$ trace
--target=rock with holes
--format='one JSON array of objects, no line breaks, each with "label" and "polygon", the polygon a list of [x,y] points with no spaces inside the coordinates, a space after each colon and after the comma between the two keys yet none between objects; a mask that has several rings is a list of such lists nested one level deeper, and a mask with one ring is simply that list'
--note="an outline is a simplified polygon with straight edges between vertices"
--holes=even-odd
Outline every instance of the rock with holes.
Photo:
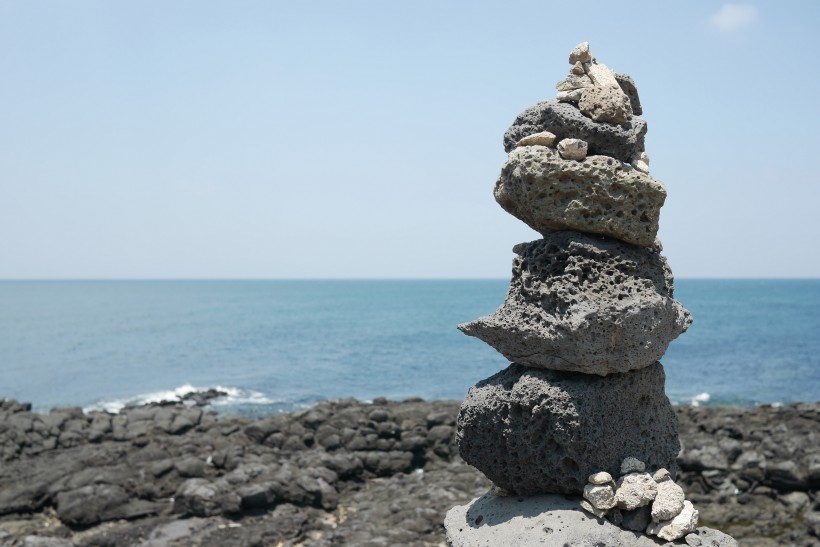
[{"label": "rock with holes", "polygon": [[596,156],[585,157],[583,151],[577,155],[567,155],[561,145],[578,139],[565,139],[559,142],[557,150],[543,146],[519,147],[512,151],[502,169],[494,189],[495,199],[506,211],[544,235],[554,230],[571,229],[610,236],[636,245],[651,247],[654,243],[659,227],[660,210],[666,199],[666,191],[662,183],[610,157]]},{"label": "rock with holes", "polygon": [[634,116],[627,123],[620,125],[595,121],[586,116],[573,104],[554,100],[541,102],[527,109],[519,115],[505,133],[503,141],[506,153],[512,151],[521,139],[531,134],[548,131],[555,135],[557,141],[567,138],[577,138],[588,142],[588,155],[606,155],[628,163],[632,157],[644,150],[644,142],[647,129],[646,121]]},{"label": "rock with holes", "polygon": [[651,468],[674,469],[679,448],[677,419],[664,392],[664,372],[661,363],[635,371],[606,377],[536,369],[515,364],[472,387],[462,405],[458,416],[456,437],[460,454],[466,462],[482,471],[493,483],[513,495],[530,495],[548,493],[582,494],[588,477],[601,470],[616,475],[623,459],[628,456],[638,456]]},{"label": "rock with holes", "polygon": [[673,519],[676,516],[683,510],[684,506],[685,496],[682,487],[677,484],[666,475],[657,485],[657,494],[652,504],[651,514],[653,522],[659,522]]},{"label": "rock with holes", "polygon": [[655,498],[657,494],[657,485],[649,473],[628,473],[617,480],[614,499],[619,509],[626,511],[631,511],[640,507],[649,505]]},{"label": "rock with holes", "polygon": [[662,356],[671,341],[687,329],[692,317],[673,297],[673,278],[665,259],[656,252],[611,239],[573,231],[558,231],[544,238],[513,248],[518,255],[513,262],[513,275],[504,304],[493,314],[459,326],[460,330],[489,344],[511,361],[530,367],[604,375],[638,369],[651,365]]},{"label": "rock with holes", "polygon": [[671,520],[659,522],[653,522],[649,524],[646,530],[646,534],[657,536],[668,541],[673,541],[682,537],[696,530],[698,521],[699,513],[688,500],[684,502],[684,506],[681,512]]}]

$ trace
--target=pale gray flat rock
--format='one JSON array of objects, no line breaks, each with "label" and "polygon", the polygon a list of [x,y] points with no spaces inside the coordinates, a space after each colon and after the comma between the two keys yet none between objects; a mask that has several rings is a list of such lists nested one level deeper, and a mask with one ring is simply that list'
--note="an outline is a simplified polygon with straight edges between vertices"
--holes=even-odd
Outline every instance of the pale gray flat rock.
[{"label": "pale gray flat rock", "polygon": [[542,234],[561,229],[570,229],[609,236],[637,245],[652,248],[659,228],[660,211],[668,194],[663,184],[615,159],[605,156],[586,156],[589,144],[577,139],[563,139],[558,144],[557,150],[544,146],[526,146],[517,148],[510,153],[494,188],[494,198],[508,212]]},{"label": "pale gray flat rock", "polygon": [[605,520],[596,518],[580,509],[579,500],[557,495],[545,495],[522,498],[516,497],[498,497],[486,494],[465,505],[457,506],[448,511],[444,521],[448,544],[453,547],[478,547],[513,546],[520,547],[554,545],[588,546],[603,545],[610,547],[656,547],[664,544],[642,534],[622,529]]},{"label": "pale gray flat rock", "polygon": [[[571,231],[558,231],[550,234],[544,239],[514,247],[519,256],[513,260],[513,277],[504,303],[495,313],[458,326],[463,333],[479,338],[504,355],[508,360],[532,367],[604,375],[638,369],[652,364],[663,355],[671,341],[687,329],[692,317],[673,297],[673,281],[670,269],[661,255],[649,249],[634,246],[612,239]],[[619,467],[588,470],[589,474],[602,470],[617,474]]]},{"label": "pale gray flat rock", "polygon": [[665,375],[661,363],[628,373],[602,376],[535,369],[515,364],[473,386],[461,406],[457,421],[456,439],[461,457],[486,475],[493,483],[512,495],[533,495],[553,493],[582,495],[589,475],[601,471],[616,474],[623,459],[631,454],[640,457],[650,469],[676,468],[676,456],[680,449],[677,418],[664,391]]}]

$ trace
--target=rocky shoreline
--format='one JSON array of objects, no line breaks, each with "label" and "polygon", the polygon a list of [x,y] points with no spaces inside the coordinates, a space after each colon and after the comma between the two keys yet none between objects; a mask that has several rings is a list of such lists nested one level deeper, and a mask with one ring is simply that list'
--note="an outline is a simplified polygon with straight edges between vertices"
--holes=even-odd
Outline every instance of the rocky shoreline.
[{"label": "rocky shoreline", "polygon": [[[0,546],[173,546],[192,545],[247,546],[260,545],[444,545],[443,515],[452,506],[466,503],[489,489],[487,478],[459,458],[454,441],[458,401],[327,401],[306,410],[260,418],[217,415],[206,407],[208,398],[130,408],[115,415],[72,408],[55,409],[46,414],[31,413],[31,405],[0,399]],[[701,524],[725,531],[747,546],[820,546],[820,402],[783,407],[761,406],[753,409],[676,407],[682,448],[677,460],[680,470],[677,481],[700,512]]]}]

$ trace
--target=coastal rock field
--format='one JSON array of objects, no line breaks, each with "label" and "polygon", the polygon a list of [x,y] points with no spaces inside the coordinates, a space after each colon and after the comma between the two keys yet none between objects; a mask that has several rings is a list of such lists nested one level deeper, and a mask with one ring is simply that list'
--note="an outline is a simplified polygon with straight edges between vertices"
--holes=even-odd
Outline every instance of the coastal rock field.
[{"label": "coastal rock field", "polygon": [[[459,459],[454,439],[459,402],[410,400],[398,402],[377,399],[370,403],[349,400],[321,402],[307,410],[258,418],[219,416],[193,401],[127,408],[115,415],[72,408],[33,414],[30,405],[0,399],[0,546],[109,546],[398,545],[444,545],[443,517],[447,510],[485,493],[490,485],[482,474]],[[677,460],[679,483],[700,512],[700,524],[725,531],[747,546],[820,546],[820,407],[819,403],[779,407],[763,406],[751,409],[676,407],[682,448]]]}]

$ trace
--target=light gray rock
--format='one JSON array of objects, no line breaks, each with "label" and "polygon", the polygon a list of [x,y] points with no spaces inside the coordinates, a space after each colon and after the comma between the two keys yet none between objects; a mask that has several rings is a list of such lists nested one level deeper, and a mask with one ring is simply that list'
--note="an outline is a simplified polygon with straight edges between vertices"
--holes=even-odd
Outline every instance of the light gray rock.
[{"label": "light gray rock", "polygon": [[631,103],[625,93],[617,86],[596,86],[583,90],[578,106],[581,112],[597,122],[605,122],[622,125],[628,122],[632,116]]},{"label": "light gray rock", "polygon": [[585,74],[585,70],[582,62],[578,61],[573,64],[573,65],[570,71],[572,75],[573,74],[577,75],[581,75]]},{"label": "light gray rock", "polygon": [[605,156],[589,156],[584,159],[582,147],[576,157],[570,144],[574,139],[564,139],[559,142],[557,151],[546,147],[521,147],[510,153],[495,184],[494,195],[497,202],[508,212],[542,234],[561,229],[570,229],[610,236],[636,245],[650,247],[654,244],[659,226],[660,211],[666,199],[666,190],[662,183],[627,167],[619,161]]},{"label": "light gray rock", "polygon": [[653,467],[676,468],[675,458],[679,450],[677,419],[664,392],[663,366],[658,363],[642,370],[604,377],[535,369],[515,364],[471,387],[458,415],[456,438],[461,456],[466,462],[480,470],[494,483],[514,496],[553,493],[582,494],[590,473],[601,470],[616,474],[624,457],[637,454]]},{"label": "light gray rock", "polygon": [[698,511],[695,509],[690,501],[686,500],[682,511],[673,520],[658,522],[653,522],[648,525],[646,533],[650,535],[655,535],[668,541],[672,541],[682,537],[696,529],[698,520]]},{"label": "light gray rock", "polygon": [[565,79],[558,82],[555,86],[558,92],[567,91],[571,91],[590,88],[594,87],[594,84],[590,77],[585,74],[579,75],[570,73]]},{"label": "light gray rock", "polygon": [[556,100],[561,101],[559,102],[578,103],[583,95],[583,89],[576,89],[578,90],[564,91],[559,91],[556,95]]},{"label": "light gray rock", "polygon": [[653,478],[658,484],[664,481],[671,480],[670,472],[664,468],[660,468],[653,474]]},{"label": "light gray rock", "polygon": [[[686,330],[691,322],[689,312],[673,299],[672,276],[664,258],[653,251],[606,238],[570,231],[559,231],[550,234],[544,239],[517,246],[513,250],[520,255],[513,260],[513,276],[504,304],[493,314],[459,326],[463,333],[480,338],[512,361],[531,367],[603,375],[637,369],[650,365],[664,353],[670,341]],[[643,454],[626,452],[614,466],[591,468],[587,473],[604,470],[617,474],[621,460],[626,456]],[[613,433],[622,426],[614,425]]]},{"label": "light gray rock", "polygon": [[612,477],[608,472],[602,471],[589,476],[588,478],[588,482],[594,485],[601,485],[613,483]]},{"label": "light gray rock", "polygon": [[608,547],[657,547],[657,543],[643,534],[624,530],[605,520],[598,520],[583,511],[576,500],[557,495],[548,495],[523,498],[483,495],[466,505],[456,506],[447,512],[444,523],[448,545],[455,547],[515,546],[520,547],[551,545],[575,545],[579,546],[604,545]]},{"label": "light gray rock", "polygon": [[672,480],[666,479],[657,484],[657,494],[652,504],[651,514],[653,522],[659,522],[671,520],[679,514],[684,508],[685,495],[683,489]]},{"label": "light gray rock", "polygon": [[618,479],[616,483],[615,500],[619,508],[625,511],[630,511],[650,504],[655,498],[657,494],[657,485],[650,474],[646,473],[630,473]]},{"label": "light gray rock", "polygon": [[581,161],[587,156],[588,145],[584,140],[568,138],[560,141],[557,146],[558,152],[563,159]]},{"label": "light gray rock", "polygon": [[584,510],[598,518],[604,518],[609,510],[605,509],[599,509],[595,507],[588,501],[584,499],[585,500],[581,500],[580,505]]},{"label": "light gray rock", "polygon": [[555,141],[555,135],[546,131],[544,132],[536,133],[523,138],[516,144],[516,147],[537,145],[549,147],[553,145]]},{"label": "light gray rock", "polygon": [[599,485],[587,484],[584,488],[583,497],[592,504],[595,509],[602,510],[607,510],[616,506],[614,489],[609,484]]},{"label": "light gray rock", "polygon": [[684,537],[686,544],[691,547],[737,547],[738,543],[735,539],[728,535],[717,530],[705,527],[699,527],[693,532]]},{"label": "light gray rock", "polygon": [[587,63],[591,61],[593,57],[590,51],[588,42],[583,42],[574,47],[569,56],[569,64],[574,65],[577,63]]},{"label": "light gray rock", "polygon": [[630,473],[641,473],[645,471],[645,464],[638,459],[630,456],[624,459],[621,464],[620,469],[620,474],[623,475]]},{"label": "light gray rock", "polygon": [[631,106],[633,115],[638,116],[642,115],[642,109],[636,85],[633,79],[629,75],[616,73],[615,78],[620,87],[629,99]]},{"label": "light gray rock", "polygon": [[649,174],[649,165],[645,162],[641,160],[637,160],[631,164],[638,171],[644,174]]},{"label": "light gray rock", "polygon": [[644,141],[647,129],[645,121],[634,116],[627,124],[621,125],[596,122],[582,114],[577,107],[569,103],[552,100],[538,103],[521,113],[504,134],[504,149],[509,153],[524,136],[543,131],[554,133],[559,141],[565,138],[580,138],[589,144],[588,155],[606,155],[628,163],[634,155],[644,150]]}]

